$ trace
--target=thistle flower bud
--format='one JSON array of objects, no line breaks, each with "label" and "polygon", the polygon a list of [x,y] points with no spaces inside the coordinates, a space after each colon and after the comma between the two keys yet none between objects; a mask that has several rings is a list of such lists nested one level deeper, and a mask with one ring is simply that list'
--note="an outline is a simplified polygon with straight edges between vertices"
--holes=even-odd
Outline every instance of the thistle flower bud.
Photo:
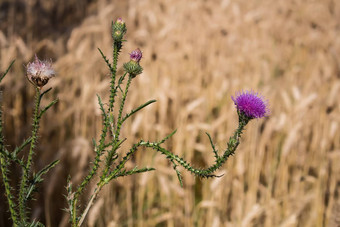
[{"label": "thistle flower bud", "polygon": [[142,53],[139,48],[130,53],[130,60],[129,62],[124,64],[123,66],[126,72],[129,73],[132,78],[136,77],[137,75],[142,73],[143,69],[139,64],[140,61],[142,57]]},{"label": "thistle flower bud", "polygon": [[125,23],[123,19],[119,17],[116,21],[116,23],[120,25],[124,25],[125,27]]},{"label": "thistle flower bud", "polygon": [[121,41],[123,39],[123,35],[124,35],[120,30],[116,30],[113,34],[113,39],[116,41]]},{"label": "thistle flower bud", "polygon": [[125,33],[126,33],[126,25],[122,18],[118,18],[112,26],[112,36],[115,42],[121,42]]},{"label": "thistle flower bud", "polygon": [[41,88],[45,85],[46,85],[50,78],[54,77],[55,76],[55,72],[53,68],[52,67],[52,62],[50,61],[43,61],[39,60],[37,56],[35,54],[35,59],[33,63],[28,63],[26,67],[27,71],[26,75],[29,81],[34,85]]}]

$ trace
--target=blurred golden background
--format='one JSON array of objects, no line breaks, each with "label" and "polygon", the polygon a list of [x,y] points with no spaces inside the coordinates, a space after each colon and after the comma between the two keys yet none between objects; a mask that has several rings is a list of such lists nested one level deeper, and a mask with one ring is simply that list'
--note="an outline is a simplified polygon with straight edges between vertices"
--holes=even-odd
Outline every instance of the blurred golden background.
[{"label": "blurred golden background", "polygon": [[[269,99],[272,116],[263,120],[254,120],[248,125],[238,149],[217,174],[225,174],[220,178],[201,180],[183,171],[184,187],[180,187],[177,177],[170,164],[164,157],[150,150],[140,149],[129,167],[156,167],[154,172],[122,178],[110,184],[100,195],[88,217],[86,226],[203,226],[283,226],[340,226],[340,52],[340,2],[336,0],[234,0],[189,1],[171,0],[66,0],[54,1],[32,0],[0,0],[0,72],[4,71],[12,60],[16,59],[14,66],[2,83],[6,143],[12,148],[30,135],[34,90],[25,77],[25,66],[37,54],[39,58],[53,60],[57,75],[46,87],[54,87],[44,104],[58,96],[60,102],[42,118],[40,132],[40,140],[35,161],[36,172],[54,159],[61,159],[60,164],[47,175],[32,206],[32,219],[39,219],[48,226],[68,226],[68,217],[65,209],[66,179],[69,173],[76,184],[88,170],[89,162],[94,156],[90,139],[99,137],[101,120],[96,94],[100,94],[104,100],[108,100],[109,72],[97,49],[101,48],[109,58],[111,54],[110,22],[120,17],[126,21],[128,32],[119,63],[120,72],[123,63],[129,59],[128,53],[138,47],[143,51],[142,65],[145,71],[134,80],[127,101],[126,112],[151,99],[158,99],[157,103],[141,111],[124,126],[123,136],[127,137],[126,148],[140,139],[158,140],[177,128],[178,132],[164,146],[200,167],[208,166],[214,159],[208,139],[204,132],[209,132],[222,152],[237,123],[237,115],[230,96],[243,89],[254,89]],[[7,207],[1,186],[0,226],[9,226]],[[12,168],[13,185],[20,178],[20,171]]]}]

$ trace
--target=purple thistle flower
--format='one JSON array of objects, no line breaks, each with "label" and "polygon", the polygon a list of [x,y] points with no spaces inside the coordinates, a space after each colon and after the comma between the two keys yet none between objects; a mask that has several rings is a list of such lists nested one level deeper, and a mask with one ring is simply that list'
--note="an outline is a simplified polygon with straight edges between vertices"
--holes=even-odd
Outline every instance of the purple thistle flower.
[{"label": "purple thistle flower", "polygon": [[260,118],[268,116],[269,114],[268,102],[260,94],[251,90],[251,91],[242,92],[238,92],[236,93],[236,97],[231,97],[235,104],[237,109],[242,113],[248,117],[252,119],[255,118]]},{"label": "purple thistle flower", "polygon": [[28,63],[26,69],[27,67],[27,77],[31,83],[41,88],[49,81],[49,79],[55,76],[55,72],[53,68],[52,67],[52,62],[39,60],[37,56],[35,54],[35,58],[34,62]]},{"label": "purple thistle flower", "polygon": [[142,57],[142,53],[140,49],[138,47],[137,49],[131,52],[130,54],[130,58],[131,60],[136,62],[139,63],[139,61],[140,61]]}]

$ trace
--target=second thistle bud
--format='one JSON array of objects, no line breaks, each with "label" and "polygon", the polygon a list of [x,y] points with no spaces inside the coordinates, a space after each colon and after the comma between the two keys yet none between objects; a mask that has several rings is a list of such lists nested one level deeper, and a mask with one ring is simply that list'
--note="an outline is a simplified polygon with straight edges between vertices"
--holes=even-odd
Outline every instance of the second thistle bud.
[{"label": "second thistle bud", "polygon": [[115,42],[121,42],[125,33],[126,33],[127,29],[126,30],[126,25],[122,18],[118,18],[112,26],[112,36]]},{"label": "second thistle bud", "polygon": [[124,66],[123,66],[126,72],[129,73],[132,78],[136,77],[137,75],[142,73],[143,69],[140,65],[139,63],[142,57],[142,53],[140,49],[138,47],[137,49],[131,52],[130,55],[130,60],[129,62],[124,64]]}]

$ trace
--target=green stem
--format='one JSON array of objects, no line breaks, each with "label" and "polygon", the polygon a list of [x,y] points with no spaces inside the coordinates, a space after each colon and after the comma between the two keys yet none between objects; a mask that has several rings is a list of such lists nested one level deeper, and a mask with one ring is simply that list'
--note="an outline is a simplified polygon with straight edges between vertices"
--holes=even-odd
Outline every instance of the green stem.
[{"label": "green stem", "polygon": [[106,116],[104,116],[103,121],[104,121],[104,125],[101,136],[99,142],[99,146],[95,148],[96,149],[96,154],[94,162],[91,170],[89,173],[78,188],[74,195],[74,199],[72,201],[73,212],[72,221],[72,226],[77,226],[77,217],[76,219],[77,211],[77,203],[79,195],[82,194],[83,191],[85,187],[96,173],[99,167],[100,157],[102,154],[105,147],[105,140],[107,133],[108,125]]},{"label": "green stem", "polygon": [[[72,217],[71,218],[72,226],[76,226],[77,224],[77,206],[78,198],[83,192],[83,191],[97,172],[98,169],[100,165],[100,158],[106,146],[105,143],[105,138],[106,138],[109,125],[109,120],[107,115],[104,110],[103,105],[99,96],[98,97],[99,104],[100,106],[102,111],[103,121],[103,127],[101,135],[99,141],[99,143],[98,147],[94,141],[94,147],[96,155],[95,156],[93,164],[91,169],[87,175],[78,187],[74,194],[73,193],[73,198],[71,201],[72,212],[71,213]],[[111,66],[110,67],[113,76],[113,70]]]},{"label": "green stem", "polygon": [[7,164],[9,160],[5,158],[1,153],[0,155],[1,169],[3,182],[5,187],[5,194],[8,201],[10,214],[11,214],[11,218],[13,222],[13,226],[17,226],[18,222],[17,211],[15,210],[16,206],[16,205],[13,200],[13,196],[11,190],[11,186],[10,186],[8,177],[7,173],[8,169],[8,165]]},{"label": "green stem", "polygon": [[95,149],[97,149],[94,163],[92,168],[88,175],[87,175],[75,193],[75,196],[73,196],[77,199],[78,197],[83,191],[85,187],[89,182],[95,174],[99,167],[100,157],[103,152],[105,145],[105,139],[107,132],[108,125],[106,123],[102,131],[102,134],[100,139],[100,143],[98,148]]},{"label": "green stem", "polygon": [[120,173],[120,172],[124,167],[126,163],[130,158],[137,150],[137,149],[141,144],[141,142],[135,144],[120,162],[115,169],[110,175],[109,177],[105,178],[101,178],[101,180],[98,184],[94,191],[83,213],[82,214],[78,223],[74,222],[76,224],[71,226],[73,227],[80,227],[93,204],[93,203],[96,198],[98,194],[104,186],[106,184],[118,174]]},{"label": "green stem", "polygon": [[31,169],[32,161],[36,144],[37,139],[37,135],[39,127],[39,110],[41,98],[40,94],[40,90],[37,86],[36,88],[35,107],[34,111],[33,122],[32,133],[30,147],[26,164],[26,168],[22,168],[23,170],[22,179],[21,179],[19,195],[19,209],[20,219],[25,222],[27,218],[26,207],[26,198],[25,200],[28,179]]},{"label": "green stem", "polygon": [[119,50],[121,46],[121,42],[114,42],[113,47],[113,64],[111,72],[111,77],[110,90],[109,107],[109,112],[110,114],[113,110],[116,93],[115,83],[116,79],[117,66]]},{"label": "green stem", "polygon": [[[2,178],[5,188],[5,194],[8,201],[9,207],[9,209],[13,223],[14,226],[17,226],[18,222],[17,216],[16,205],[13,200],[13,196],[7,173],[8,171],[8,161],[9,161],[3,154],[5,151],[3,132],[3,131],[2,110],[0,108],[0,162],[1,168]],[[1,92],[0,95],[1,97]]]},{"label": "green stem", "polygon": [[80,217],[79,222],[74,225],[74,227],[80,227],[84,221],[88,213],[94,202],[94,201],[97,197],[97,196],[101,190],[103,186],[98,186],[100,187],[96,187],[86,207]]},{"label": "green stem", "polygon": [[[101,136],[99,142],[99,146],[95,149],[97,149],[94,163],[92,168],[88,175],[85,178],[81,184],[78,188],[74,195],[74,199],[72,200],[73,214],[71,218],[72,222],[72,226],[77,226],[77,204],[79,195],[81,194],[86,186],[90,181],[97,171],[99,167],[100,157],[102,153],[105,148],[105,138],[106,138],[109,125],[108,121],[107,116],[104,116],[104,125]],[[117,89],[115,85],[116,81],[116,77],[118,57],[119,51],[121,47],[121,43],[117,42],[114,42],[113,47],[113,64],[110,69],[111,73],[110,92],[109,104],[108,113],[110,119],[111,113],[112,115]]]},{"label": "green stem", "polygon": [[6,76],[13,64],[14,64],[15,60],[13,60],[10,64],[6,71],[5,71],[3,75],[0,76],[0,83],[2,81],[5,76]]},{"label": "green stem", "polygon": [[103,170],[102,178],[105,178],[107,175],[113,161],[113,158],[119,146],[115,146],[119,144],[119,137],[122,124],[122,115],[125,103],[129,88],[130,85],[133,77],[129,76],[122,98],[118,115],[117,125],[117,129],[115,130],[114,141],[112,148],[112,149],[109,153],[106,160],[106,167],[104,171]]},{"label": "green stem", "polygon": [[[100,186],[108,183],[111,179],[115,178],[116,174],[118,174],[124,167],[126,163],[130,158],[137,150],[138,147],[141,146],[142,141],[141,141],[136,144],[133,145],[133,146],[128,153],[124,156],[120,162],[116,167],[112,173],[110,173],[110,176],[106,178],[101,182]],[[108,167],[110,166],[106,166]],[[110,168],[106,168],[108,169]]]},{"label": "green stem", "polygon": [[[85,219],[89,211],[92,206],[94,201],[99,193],[103,187],[103,186],[109,182],[110,181],[103,177],[104,175],[104,173],[100,181],[94,191],[86,207],[80,217],[79,222],[77,222],[76,214],[75,209],[76,211],[76,207],[77,199],[75,199],[73,204],[73,208],[72,227],[80,227]],[[138,149],[136,148],[140,145],[136,145],[135,147],[130,150],[130,151],[123,159],[115,170],[113,174],[117,174],[124,166],[127,161],[128,161],[129,157],[130,156]],[[108,171],[109,168],[104,169]]]},{"label": "green stem", "polygon": [[119,111],[117,123],[116,136],[116,140],[118,140],[118,136],[119,137],[122,124],[122,114],[126,99],[128,92],[128,90],[132,80],[132,78],[129,74],[129,76],[126,87],[124,93],[122,97],[122,99]]},{"label": "green stem", "polygon": [[190,172],[199,177],[211,177],[216,176],[212,174],[223,165],[229,157],[229,156],[233,155],[235,151],[239,144],[239,140],[241,135],[244,128],[248,122],[249,121],[242,121],[242,119],[239,123],[239,127],[235,131],[233,137],[230,138],[228,144],[227,148],[224,152],[222,156],[217,158],[214,164],[205,169],[199,169],[195,168],[188,163],[188,162],[181,158],[179,156],[172,153],[164,148],[161,147],[159,143],[154,143],[142,141],[140,145],[151,148],[165,155],[168,159],[173,160],[175,160],[178,164],[182,166]]}]

